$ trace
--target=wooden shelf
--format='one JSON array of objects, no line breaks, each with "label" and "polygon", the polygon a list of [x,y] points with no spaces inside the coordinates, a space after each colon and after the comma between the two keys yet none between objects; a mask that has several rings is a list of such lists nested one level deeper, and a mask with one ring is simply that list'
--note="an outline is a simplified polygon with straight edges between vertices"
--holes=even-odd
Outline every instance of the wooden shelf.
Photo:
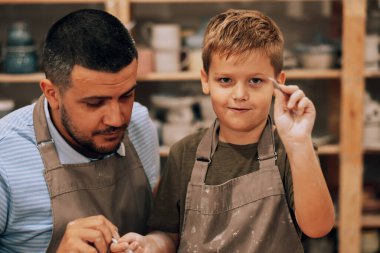
[{"label": "wooden shelf", "polygon": [[365,154],[379,154],[380,152],[380,146],[376,147],[367,147],[365,146],[363,147]]},{"label": "wooden shelf", "polygon": [[182,71],[184,72],[168,73],[162,73],[154,72],[143,76],[139,76],[138,79],[140,81],[199,81],[200,79],[200,72],[194,72]]},{"label": "wooden shelf", "polygon": [[365,71],[365,77],[368,78],[380,78],[380,70],[378,71]]},{"label": "wooden shelf", "polygon": [[298,69],[293,69],[291,70],[285,70],[287,78],[290,79],[337,79],[341,78],[341,70],[339,69],[334,69],[318,70]]},{"label": "wooden shelf", "polygon": [[41,79],[45,78],[45,75],[42,73],[33,73],[29,74],[0,74],[0,83],[39,83]]},{"label": "wooden shelf", "polygon": [[[379,229],[380,227],[380,214],[363,214],[361,220],[361,228],[364,229]],[[334,222],[334,227],[339,229],[339,222],[338,220]]]},{"label": "wooden shelf", "polygon": [[[146,3],[187,3],[188,5],[189,1],[190,0],[131,0],[131,2],[135,4]],[[192,3],[209,3],[230,2],[252,2],[252,0],[213,0],[191,0]]]},{"label": "wooden shelf", "polygon": [[105,0],[0,0],[0,4],[88,4],[101,3],[105,3]]},{"label": "wooden shelf", "polygon": [[[242,2],[240,3],[249,2],[287,2],[290,0],[131,0],[131,3],[137,4],[144,3],[184,3],[188,4],[189,2],[194,3],[217,3],[222,2],[237,3]],[[326,0],[302,0],[304,2],[326,1]],[[327,0],[328,1],[333,1],[331,0]]]},{"label": "wooden shelf", "polygon": [[[182,71],[184,72],[170,73],[151,73],[143,76],[139,76],[138,79],[140,81],[150,81],[154,82],[161,81],[200,81],[200,73],[194,72]],[[286,70],[288,80],[289,79],[331,79],[340,78],[341,70],[304,70],[301,69],[297,70]],[[39,81],[45,77],[43,73],[32,73],[30,74],[0,74],[0,83],[39,83]]]},{"label": "wooden shelf", "polygon": [[337,144],[326,144],[328,145],[323,145],[319,147],[318,148],[318,154],[321,155],[338,155],[340,151],[339,145]]},{"label": "wooden shelf", "polygon": [[367,228],[376,229],[380,228],[380,215],[372,214],[364,214],[362,217],[362,228]]},{"label": "wooden shelf", "polygon": [[[293,70],[285,70],[288,79],[337,79],[341,77],[341,70],[314,70],[296,69]],[[183,71],[185,72],[171,73],[151,73],[137,78],[141,81],[200,81],[200,72],[191,72]]]}]

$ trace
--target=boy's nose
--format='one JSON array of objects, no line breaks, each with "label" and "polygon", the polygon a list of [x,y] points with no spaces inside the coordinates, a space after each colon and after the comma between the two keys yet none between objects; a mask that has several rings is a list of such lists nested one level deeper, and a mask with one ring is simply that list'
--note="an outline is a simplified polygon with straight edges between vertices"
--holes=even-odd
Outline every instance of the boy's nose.
[{"label": "boy's nose", "polygon": [[233,94],[233,99],[236,100],[244,100],[244,101],[248,99],[248,94],[247,87],[244,87],[246,86],[242,84],[238,84],[234,87]]}]

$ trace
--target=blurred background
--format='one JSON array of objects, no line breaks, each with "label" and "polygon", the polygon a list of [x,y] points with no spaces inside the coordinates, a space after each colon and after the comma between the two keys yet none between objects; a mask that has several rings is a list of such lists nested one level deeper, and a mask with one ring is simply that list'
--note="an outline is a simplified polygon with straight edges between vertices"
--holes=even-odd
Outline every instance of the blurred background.
[{"label": "blurred background", "polygon": [[209,126],[215,117],[208,97],[202,95],[200,82],[201,56],[201,47],[205,26],[211,17],[228,9],[258,9],[273,18],[281,28],[285,37],[284,68],[287,74],[287,84],[298,84],[316,105],[317,117],[313,135],[314,141],[319,147],[318,151],[324,172],[336,209],[336,225],[329,235],[320,239],[303,238],[306,252],[343,253],[357,252],[370,253],[380,252],[379,230],[380,226],[380,92],[379,46],[380,38],[380,0],[319,0],[314,1],[274,0],[229,0],[218,1],[212,0],[14,0],[0,0],[0,118],[11,111],[31,103],[41,95],[38,83],[44,76],[41,70],[40,54],[45,34],[51,25],[59,18],[74,10],[85,8],[104,9],[117,16],[133,34],[139,53],[138,85],[136,100],[147,107],[156,125],[161,147],[160,154],[163,169],[171,145],[183,137],[198,130]]}]

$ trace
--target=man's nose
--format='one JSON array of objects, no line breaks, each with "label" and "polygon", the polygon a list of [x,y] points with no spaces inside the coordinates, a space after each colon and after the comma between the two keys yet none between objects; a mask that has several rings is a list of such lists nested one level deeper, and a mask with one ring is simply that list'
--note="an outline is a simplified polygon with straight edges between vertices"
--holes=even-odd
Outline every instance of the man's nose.
[{"label": "man's nose", "polygon": [[104,124],[109,125],[107,126],[118,127],[123,126],[125,123],[125,118],[123,114],[122,105],[118,103],[111,103],[109,106],[105,116],[104,117]]}]

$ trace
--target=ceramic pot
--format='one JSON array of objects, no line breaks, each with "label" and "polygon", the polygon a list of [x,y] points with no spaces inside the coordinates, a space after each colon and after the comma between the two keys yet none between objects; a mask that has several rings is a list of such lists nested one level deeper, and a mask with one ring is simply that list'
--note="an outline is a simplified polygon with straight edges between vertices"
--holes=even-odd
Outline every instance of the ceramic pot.
[{"label": "ceramic pot", "polygon": [[23,22],[16,22],[11,25],[8,31],[7,46],[29,46],[33,45],[33,41],[27,24]]},{"label": "ceramic pot", "polygon": [[38,63],[37,54],[34,46],[18,46],[16,47],[10,47],[6,48],[5,56],[3,64],[3,71],[6,73],[12,73],[16,74],[23,73],[29,73],[37,71]]}]

